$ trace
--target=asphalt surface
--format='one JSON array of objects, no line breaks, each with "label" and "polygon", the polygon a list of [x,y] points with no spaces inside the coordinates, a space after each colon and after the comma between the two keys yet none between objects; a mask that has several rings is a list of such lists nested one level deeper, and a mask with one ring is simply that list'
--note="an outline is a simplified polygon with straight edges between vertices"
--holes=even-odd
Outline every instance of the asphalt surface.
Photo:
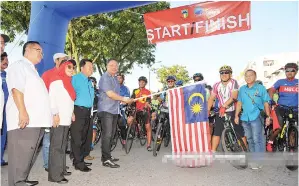
[{"label": "asphalt surface", "polygon": [[[286,185],[293,186],[298,185],[298,170],[294,171],[290,171],[283,166],[271,165],[265,166],[259,170],[253,170],[249,169],[241,170],[236,169],[227,162],[215,162],[211,167],[193,168],[181,168],[176,166],[172,163],[163,163],[162,158],[164,154],[171,154],[171,148],[162,148],[160,153],[157,157],[153,157],[152,152],[149,152],[136,141],[133,145],[130,154],[126,155],[125,151],[118,145],[111,155],[120,159],[119,163],[121,167],[117,169],[113,169],[101,166],[101,154],[100,145],[96,146],[94,150],[91,154],[95,159],[87,162],[93,162],[91,173],[83,173],[74,169],[71,165],[71,161],[67,157],[67,163],[73,175],[66,177],[70,182],[65,185],[76,186],[96,186],[100,185],[109,186],[119,185],[126,186],[148,186],[152,185],[159,186],[180,186],[184,185],[191,186],[240,186],[263,186],[272,185],[270,186]],[[47,173],[43,167],[42,153],[39,154],[29,176],[29,180],[38,180],[41,186],[59,185],[58,184],[48,182]],[[5,186],[8,185],[7,180],[8,174],[7,167],[2,167],[1,174],[1,185]],[[7,153],[4,158],[7,159]]]}]

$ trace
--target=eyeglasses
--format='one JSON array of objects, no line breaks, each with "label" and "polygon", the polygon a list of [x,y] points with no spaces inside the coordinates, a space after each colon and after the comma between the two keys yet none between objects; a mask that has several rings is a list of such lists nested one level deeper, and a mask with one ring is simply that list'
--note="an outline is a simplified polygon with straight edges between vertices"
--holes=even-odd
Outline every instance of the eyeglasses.
[{"label": "eyeglasses", "polygon": [[176,81],[166,81],[169,83],[174,83]]},{"label": "eyeglasses", "polygon": [[71,70],[71,69],[74,70],[75,70],[75,67],[72,65],[67,65],[67,68]]},{"label": "eyeglasses", "polygon": [[40,53],[41,53],[42,56],[43,54],[43,53],[41,49],[35,48],[31,48],[34,49]]},{"label": "eyeglasses", "polygon": [[284,71],[286,72],[296,72],[296,70],[292,68],[289,68]]},{"label": "eyeglasses", "polygon": [[232,72],[228,71],[221,71],[220,73],[221,75],[226,74],[230,74]]}]

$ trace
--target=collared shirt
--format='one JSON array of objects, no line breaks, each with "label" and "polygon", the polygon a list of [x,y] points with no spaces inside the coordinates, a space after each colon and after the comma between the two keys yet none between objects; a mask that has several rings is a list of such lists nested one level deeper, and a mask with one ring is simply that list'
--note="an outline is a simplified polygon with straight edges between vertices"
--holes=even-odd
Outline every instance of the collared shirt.
[{"label": "collared shirt", "polygon": [[59,114],[60,121],[60,125],[65,126],[69,126],[71,123],[72,114],[74,109],[74,102],[71,98],[69,94],[65,88],[63,84],[62,80],[56,80],[51,83],[49,88],[49,92],[51,107],[52,114]]},{"label": "collared shirt", "polygon": [[92,83],[87,76],[86,77],[83,73],[79,73],[79,74],[73,76],[72,79],[72,84],[74,88],[76,93],[76,97],[75,104],[77,106],[82,106],[88,108],[92,108],[94,99],[94,89],[92,85]]},{"label": "collared shirt", "polygon": [[239,100],[242,104],[243,112],[241,116],[241,120],[247,122],[256,120],[256,118],[260,115],[260,111],[265,109],[264,108],[264,103],[270,101],[270,98],[265,87],[264,86],[257,83],[256,83],[250,88],[246,85],[242,86],[239,91],[238,98],[238,102]]},{"label": "collared shirt", "polygon": [[44,82],[47,89],[49,90],[50,82],[52,77],[53,77],[58,73],[58,69],[55,67],[43,73],[42,78]]},{"label": "collared shirt", "polygon": [[24,101],[27,112],[29,116],[29,123],[26,127],[52,127],[52,116],[50,106],[50,99],[45,85],[43,81],[40,77],[34,65],[25,57],[18,61],[11,64],[7,69],[7,82],[9,95],[6,107],[7,125],[7,131],[19,129],[18,122],[19,124],[19,112],[12,96],[12,89],[16,89],[24,94]]},{"label": "collared shirt", "polygon": [[[2,89],[0,89],[0,113],[3,113],[4,101],[4,94]],[[0,114],[0,129],[2,129],[3,114]],[[0,81],[0,87],[2,87],[2,81]],[[2,73],[1,71],[0,73]]]},{"label": "collared shirt", "polygon": [[112,76],[107,72],[105,72],[100,79],[99,84],[99,95],[98,108],[98,112],[107,112],[113,114],[119,114],[119,107],[120,101],[117,101],[110,98],[108,96],[106,93],[109,91],[112,91],[116,93],[116,94],[120,94],[120,86],[117,79],[117,76]]}]

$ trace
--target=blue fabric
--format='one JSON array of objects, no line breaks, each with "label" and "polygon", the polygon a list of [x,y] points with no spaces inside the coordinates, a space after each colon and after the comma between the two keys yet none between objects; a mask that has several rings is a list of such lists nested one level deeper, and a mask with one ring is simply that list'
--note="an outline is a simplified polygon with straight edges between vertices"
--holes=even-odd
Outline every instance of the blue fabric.
[{"label": "blue fabric", "polygon": [[38,71],[40,75],[44,72],[54,67],[53,56],[56,53],[63,53],[64,51],[66,39],[65,39],[68,27],[68,24],[72,18],[94,14],[96,14],[121,10],[128,8],[140,6],[152,3],[155,3],[152,1],[62,1],[58,2],[52,1],[31,1],[31,11],[29,29],[28,37],[28,41],[32,40],[40,42],[43,49],[44,56],[42,61],[37,66]]},{"label": "blue fabric", "polygon": [[100,79],[99,84],[99,95],[98,108],[98,112],[102,112],[104,111],[113,114],[118,114],[119,112],[119,107],[120,101],[117,101],[112,99],[107,96],[106,92],[111,91],[112,91],[119,95],[120,93],[120,84],[119,84],[116,76],[112,77],[108,72],[105,72]]},{"label": "blue fabric", "polygon": [[6,145],[7,137],[7,128],[6,115],[5,108],[1,114],[3,114],[2,130],[1,128],[2,132],[1,139],[1,163],[2,165],[5,161],[4,160],[4,154]]},{"label": "blue fabric", "polygon": [[92,83],[88,78],[88,77],[81,73],[78,74],[72,77],[72,84],[75,90],[76,94],[76,96],[75,105],[90,108],[93,106],[94,96],[94,89],[92,85]]},{"label": "blue fabric", "polygon": [[[121,85],[120,88],[120,96],[126,97],[130,97],[130,91],[128,87],[124,85]],[[120,109],[122,109],[127,105],[120,104]]]},{"label": "blue fabric", "polygon": [[[243,112],[241,116],[241,120],[244,121],[254,121],[260,115],[260,111],[265,109],[264,108],[264,103],[269,102],[270,98],[266,89],[264,86],[257,83],[256,83],[250,88],[246,85],[242,86],[239,91],[238,95],[238,99],[242,104]],[[254,99],[254,104],[253,102]]]},{"label": "blue fabric", "polygon": [[45,132],[44,134],[43,141],[43,145],[42,149],[43,155],[44,166],[42,166],[46,169],[48,169],[49,154],[50,140],[50,132]]},{"label": "blue fabric", "polygon": [[258,117],[253,121],[247,122],[243,121],[242,124],[242,125],[244,129],[245,135],[247,139],[249,147],[250,152],[261,153],[266,151],[265,147],[264,130],[262,121],[260,117]]},{"label": "blue fabric", "polygon": [[207,104],[205,86],[203,85],[198,84],[198,85],[189,86],[183,88],[183,99],[185,115],[185,123],[188,124],[199,122],[203,122],[208,121]]},{"label": "blue fabric", "polygon": [[278,90],[279,94],[278,104],[281,105],[294,107],[298,107],[298,79],[293,79],[295,80],[290,81],[286,79],[279,79],[273,86],[274,90]]},{"label": "blue fabric", "polygon": [[5,105],[8,99],[9,94],[6,80],[6,75],[7,75],[6,71],[2,71],[1,73],[2,85],[2,89],[4,93],[4,101]]}]

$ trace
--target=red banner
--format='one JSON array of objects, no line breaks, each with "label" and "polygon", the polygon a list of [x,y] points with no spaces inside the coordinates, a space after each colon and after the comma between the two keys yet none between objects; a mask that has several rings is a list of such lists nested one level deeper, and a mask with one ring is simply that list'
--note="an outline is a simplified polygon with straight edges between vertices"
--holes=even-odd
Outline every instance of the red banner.
[{"label": "red banner", "polygon": [[188,5],[156,12],[146,13],[144,17],[147,35],[149,43],[155,43],[174,40],[178,40],[202,37],[221,34],[243,31],[252,29],[251,28],[250,9],[251,1],[223,1],[221,2],[206,2]]}]

